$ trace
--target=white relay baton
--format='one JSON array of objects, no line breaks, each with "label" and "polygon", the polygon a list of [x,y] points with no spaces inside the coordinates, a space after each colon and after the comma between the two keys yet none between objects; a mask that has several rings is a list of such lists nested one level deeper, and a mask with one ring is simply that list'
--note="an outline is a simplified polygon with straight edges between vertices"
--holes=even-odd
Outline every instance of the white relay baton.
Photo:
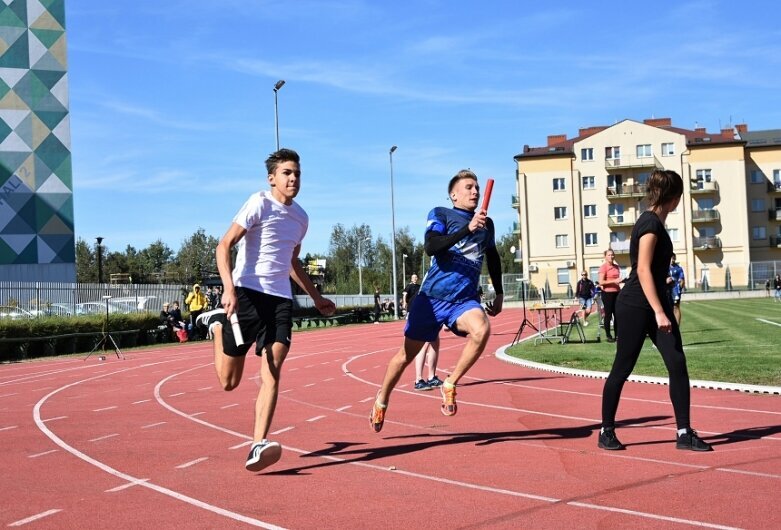
[{"label": "white relay baton", "polygon": [[233,333],[235,340],[236,346],[241,346],[244,342],[242,334],[237,315],[236,313],[233,313],[230,318]]}]

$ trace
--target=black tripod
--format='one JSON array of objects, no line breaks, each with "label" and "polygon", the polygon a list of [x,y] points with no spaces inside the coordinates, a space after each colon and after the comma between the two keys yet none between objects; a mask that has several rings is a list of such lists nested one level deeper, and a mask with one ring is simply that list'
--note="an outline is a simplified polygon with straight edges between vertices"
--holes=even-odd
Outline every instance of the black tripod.
[{"label": "black tripod", "polygon": [[527,319],[526,308],[526,297],[525,295],[526,287],[522,282],[521,288],[523,311],[523,319],[519,328],[512,343],[513,346],[519,341],[522,334],[524,330],[527,326],[539,333],[538,327],[535,327],[533,323]]},{"label": "black tripod", "polygon": [[[95,346],[84,359],[86,361],[98,348],[102,348],[104,355],[109,341],[113,347],[115,353],[118,359],[125,359],[125,358],[114,339],[110,334],[108,329],[109,315],[109,299],[113,297],[107,295],[103,297],[106,305],[106,313],[102,337]],[[101,356],[101,360],[105,360],[105,355]]]}]

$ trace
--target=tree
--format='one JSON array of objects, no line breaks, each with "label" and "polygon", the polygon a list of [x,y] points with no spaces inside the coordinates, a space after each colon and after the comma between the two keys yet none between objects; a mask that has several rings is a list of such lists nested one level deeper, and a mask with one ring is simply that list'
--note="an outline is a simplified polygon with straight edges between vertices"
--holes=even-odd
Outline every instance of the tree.
[{"label": "tree", "polygon": [[78,238],[75,248],[76,276],[77,282],[82,283],[96,283],[98,279],[96,253],[82,238]]},{"label": "tree", "polygon": [[199,228],[193,235],[183,241],[174,261],[167,271],[180,282],[188,284],[200,282],[204,279],[217,274],[216,259],[216,247],[219,241],[216,237],[206,235],[204,228]]},{"label": "tree", "polygon": [[501,260],[502,272],[508,274],[521,274],[521,264],[515,261],[515,254],[511,251],[511,247],[520,248],[520,242],[517,235],[513,233],[511,228],[507,233],[502,236],[496,243],[497,248]]}]

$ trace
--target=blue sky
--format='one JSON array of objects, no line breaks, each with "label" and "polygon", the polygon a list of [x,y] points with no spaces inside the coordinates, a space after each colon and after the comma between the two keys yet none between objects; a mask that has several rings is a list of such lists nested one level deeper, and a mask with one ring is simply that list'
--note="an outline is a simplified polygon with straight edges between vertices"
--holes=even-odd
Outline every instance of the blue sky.
[{"label": "blue sky", "polygon": [[393,157],[396,230],[405,227],[421,242],[427,211],[447,203],[446,181],[461,168],[472,168],[483,183],[489,176],[496,180],[490,211],[501,236],[516,219],[511,206],[516,167],[513,158],[525,145],[544,146],[548,134],[576,135],[578,128],[653,117],[671,117],[675,126],[716,131],[731,124],[748,122],[749,130],[781,129],[781,30],[776,2],[560,2],[547,7],[539,3],[508,1],[461,2],[432,0],[381,2],[366,0],[164,0],[70,0],[66,2],[76,236],[92,244],[101,235],[109,250],[142,249],[160,238],[175,251],[199,227],[219,238],[250,193],[267,188],[263,161],[275,148],[273,84],[286,80],[278,95],[280,143],[301,153],[303,178],[298,201],[310,215],[310,228],[301,253],[326,253],[333,224],[370,226],[373,236],[389,241],[391,230],[389,147],[399,146]]}]

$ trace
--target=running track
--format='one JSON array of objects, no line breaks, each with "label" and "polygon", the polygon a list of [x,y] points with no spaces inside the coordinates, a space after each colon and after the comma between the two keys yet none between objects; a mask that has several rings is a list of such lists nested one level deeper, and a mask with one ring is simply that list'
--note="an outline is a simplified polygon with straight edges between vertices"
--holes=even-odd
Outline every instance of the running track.
[{"label": "running track", "polygon": [[[694,388],[692,417],[701,435],[715,445],[714,453],[690,453],[674,449],[674,424],[665,386],[627,383],[619,411],[620,435],[629,450],[609,453],[596,448],[602,381],[530,370],[499,361],[491,354],[512,341],[522,316],[518,310],[507,310],[495,319],[488,350],[459,386],[459,415],[448,419],[440,414],[438,395],[413,391],[411,367],[393,395],[383,432],[374,435],[368,424],[369,407],[389,359],[400,344],[402,323],[370,324],[297,333],[283,373],[282,390],[272,431],[285,450],[281,461],[261,475],[243,470],[257,390],[257,359],[250,359],[242,385],[232,393],[219,390],[213,370],[210,343],[190,343],[168,348],[126,352],[126,359],[71,358],[0,366],[1,526],[29,528],[279,528],[620,528],[781,528],[781,397]],[[463,341],[443,333],[440,370],[452,369]]]}]

